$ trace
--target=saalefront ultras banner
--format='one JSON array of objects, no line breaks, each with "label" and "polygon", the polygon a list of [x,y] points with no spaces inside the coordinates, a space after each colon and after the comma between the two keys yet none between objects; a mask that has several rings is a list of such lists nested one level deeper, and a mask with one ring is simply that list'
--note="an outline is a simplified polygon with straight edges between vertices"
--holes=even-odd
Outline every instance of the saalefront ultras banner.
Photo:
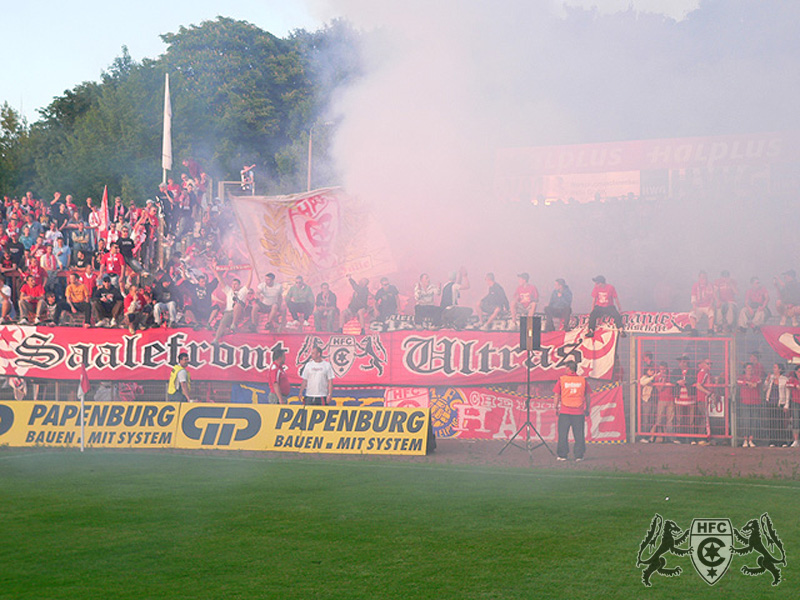
[{"label": "saalefront ultras banner", "polygon": [[[357,335],[320,333],[240,334],[223,337],[220,343],[214,345],[212,332],[196,332],[185,329],[153,329],[132,334],[123,329],[97,329],[89,337],[82,329],[66,327],[42,327],[9,325],[0,327],[0,375],[47,379],[78,380],[81,366],[85,366],[90,380],[167,381],[180,351],[189,353],[189,370],[194,380],[264,383],[275,350],[285,350],[290,381],[298,383],[300,370],[310,358],[312,347],[319,346],[333,367],[336,385],[409,386],[451,385],[462,386],[525,382],[527,375],[527,353],[519,348],[519,334],[515,331],[398,331]],[[593,338],[584,338],[582,329],[542,333],[541,349],[531,353],[530,376],[533,381],[553,381],[566,372],[564,365],[570,361],[577,362],[580,375],[600,379],[611,379],[617,335],[613,329],[599,329]]]},{"label": "saalefront ultras banner", "polygon": [[[84,415],[85,446],[91,448],[165,448],[367,454],[425,454],[429,427],[429,410],[425,408],[349,407],[307,407],[300,405],[258,405],[94,402],[85,404]],[[0,445],[28,447],[42,446],[79,447],[81,440],[81,403],[69,402],[0,402]]]}]

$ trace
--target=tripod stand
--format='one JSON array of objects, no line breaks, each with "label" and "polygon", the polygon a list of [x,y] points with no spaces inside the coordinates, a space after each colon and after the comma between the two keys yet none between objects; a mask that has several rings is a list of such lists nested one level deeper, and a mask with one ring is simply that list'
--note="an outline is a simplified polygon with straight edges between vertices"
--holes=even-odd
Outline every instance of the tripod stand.
[{"label": "tripod stand", "polygon": [[[530,416],[530,404],[531,400],[530,379],[531,367],[532,349],[527,349],[527,386],[526,409],[526,420],[519,429],[508,441],[498,454],[502,454],[510,445],[526,450],[530,453],[541,446],[545,446],[552,455],[554,455],[552,450],[543,438],[531,421]],[[525,442],[523,445],[514,441],[524,431],[525,433]],[[539,442],[535,443],[531,438],[531,430],[538,437]]]}]

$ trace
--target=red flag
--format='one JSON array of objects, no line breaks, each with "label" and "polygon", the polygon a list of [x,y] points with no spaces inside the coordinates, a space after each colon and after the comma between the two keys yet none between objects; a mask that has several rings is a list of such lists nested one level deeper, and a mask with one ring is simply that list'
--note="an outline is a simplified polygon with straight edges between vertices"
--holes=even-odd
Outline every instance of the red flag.
[{"label": "red flag", "polygon": [[108,228],[108,224],[109,220],[108,215],[109,214],[108,207],[108,194],[107,185],[105,185],[103,194],[100,209],[100,219],[98,229],[100,234],[104,236]]},{"label": "red flag", "polygon": [[87,371],[85,367],[81,365],[80,378],[77,395],[80,400],[84,399],[86,395],[89,391],[91,386],[89,380]]}]

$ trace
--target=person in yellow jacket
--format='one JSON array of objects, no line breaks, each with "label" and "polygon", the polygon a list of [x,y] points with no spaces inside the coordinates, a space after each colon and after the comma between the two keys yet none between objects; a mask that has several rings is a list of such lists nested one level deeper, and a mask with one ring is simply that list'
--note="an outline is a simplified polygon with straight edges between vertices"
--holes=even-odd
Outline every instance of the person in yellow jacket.
[{"label": "person in yellow jacket", "polygon": [[558,417],[557,461],[566,461],[569,453],[568,436],[571,428],[575,442],[573,450],[576,462],[583,460],[585,452],[585,417],[589,415],[590,397],[590,391],[586,378],[577,374],[577,364],[573,361],[565,363],[567,374],[561,376],[555,385],[555,406]]},{"label": "person in yellow jacket", "polygon": [[178,363],[173,369],[170,376],[168,384],[168,399],[173,402],[192,402],[190,394],[191,390],[191,382],[189,373],[187,367],[189,363],[189,355],[185,352],[181,352],[178,357]]}]

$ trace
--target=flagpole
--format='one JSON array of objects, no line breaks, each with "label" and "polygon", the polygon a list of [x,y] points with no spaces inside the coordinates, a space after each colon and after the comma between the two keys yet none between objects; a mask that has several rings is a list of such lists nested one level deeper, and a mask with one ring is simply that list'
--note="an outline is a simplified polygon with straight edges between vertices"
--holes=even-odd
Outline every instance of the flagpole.
[{"label": "flagpole", "polygon": [[165,72],[165,87],[164,104],[163,127],[162,150],[162,183],[166,184],[167,180],[167,171],[172,169],[172,164],[173,158],[172,153],[171,124],[172,114],[169,83],[169,75]]},{"label": "flagpole", "polygon": [[84,453],[85,445],[85,429],[84,425],[85,405],[85,394],[81,394],[80,403],[80,420],[81,440],[80,451]]}]

